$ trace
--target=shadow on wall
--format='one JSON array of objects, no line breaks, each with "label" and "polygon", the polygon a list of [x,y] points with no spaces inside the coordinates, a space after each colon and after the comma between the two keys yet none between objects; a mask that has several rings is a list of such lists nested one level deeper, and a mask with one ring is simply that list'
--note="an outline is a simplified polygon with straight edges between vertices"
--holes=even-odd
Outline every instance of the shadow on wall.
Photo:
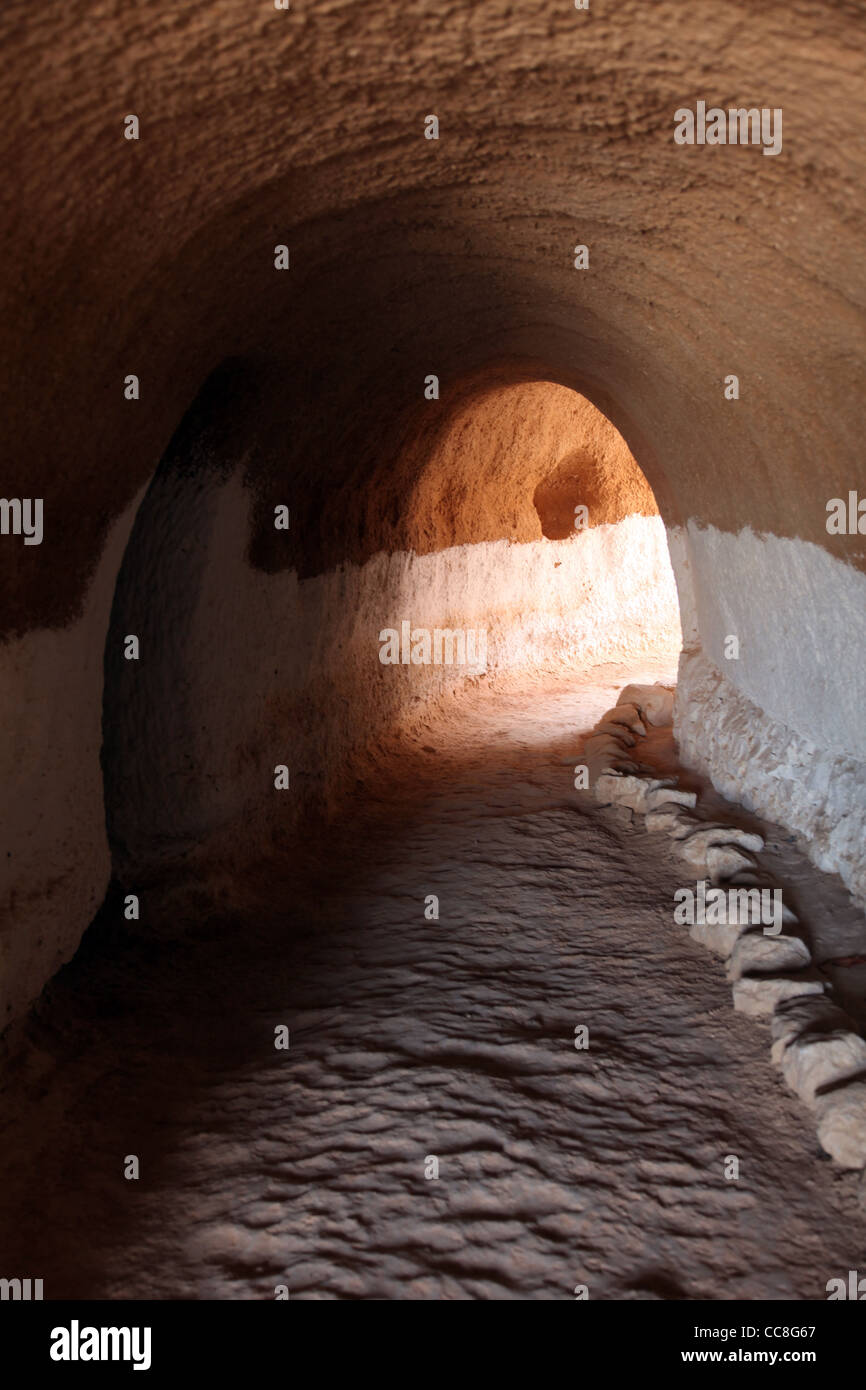
[{"label": "shadow on wall", "polygon": [[189,851],[220,819],[219,791],[209,773],[206,740],[208,718],[197,668],[219,672],[211,653],[197,649],[205,568],[213,562],[214,528],[219,498],[230,477],[243,466],[246,457],[239,433],[255,395],[250,370],[239,363],[228,362],[211,373],[177,430],[139,507],[119,572],[106,642],[101,757],[104,780],[106,825],[115,873],[127,866]]}]

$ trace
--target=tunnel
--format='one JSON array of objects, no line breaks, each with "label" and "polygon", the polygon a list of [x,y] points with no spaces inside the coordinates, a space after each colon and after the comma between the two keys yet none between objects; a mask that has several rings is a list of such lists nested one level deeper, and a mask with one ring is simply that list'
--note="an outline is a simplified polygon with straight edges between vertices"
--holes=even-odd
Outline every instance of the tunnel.
[{"label": "tunnel", "polygon": [[8,117],[0,132],[8,178],[1,357],[7,449],[0,517],[4,827],[0,976],[3,1153],[0,1192],[0,1279],[41,1279],[51,1300],[383,1299],[822,1300],[863,1249],[866,1148],[866,660],[866,468],[863,461],[863,79],[856,3],[558,3],[222,0],[123,7],[101,0],[48,0],[0,17]]}]

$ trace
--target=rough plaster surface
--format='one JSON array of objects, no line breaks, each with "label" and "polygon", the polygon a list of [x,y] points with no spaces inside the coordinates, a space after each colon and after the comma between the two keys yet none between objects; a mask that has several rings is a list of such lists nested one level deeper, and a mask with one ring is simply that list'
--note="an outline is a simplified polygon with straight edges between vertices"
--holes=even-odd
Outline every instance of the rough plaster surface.
[{"label": "rough plaster surface", "polygon": [[[758,536],[748,527],[734,534],[690,521],[686,530],[700,641],[706,657],[744,697],[772,720],[828,754],[864,761],[863,712],[866,707],[866,575],[810,542],[767,534]],[[739,657],[726,660],[725,639],[730,634],[739,638]]]},{"label": "rough plaster surface", "polygon": [[800,834],[811,859],[822,869],[838,872],[861,906],[866,903],[866,763],[852,756],[842,756],[804,737],[748,700],[702,651],[684,651],[680,659],[676,699],[675,728],[683,762],[706,772],[721,792]]},{"label": "rough plaster surface", "polygon": [[3,854],[0,858],[0,1026],[36,996],[47,978],[72,955],[103,897],[110,875],[110,858],[106,832],[100,757],[105,633],[119,564],[140,497],[135,500],[114,526],[87,594],[81,617],[66,630],[35,630],[0,647],[0,784],[3,794]]}]

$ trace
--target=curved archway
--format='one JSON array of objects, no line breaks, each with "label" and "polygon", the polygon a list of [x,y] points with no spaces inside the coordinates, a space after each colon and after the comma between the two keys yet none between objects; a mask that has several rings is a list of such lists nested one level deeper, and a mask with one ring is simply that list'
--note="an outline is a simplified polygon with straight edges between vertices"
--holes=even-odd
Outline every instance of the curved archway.
[{"label": "curved archway", "polygon": [[[330,505],[287,470],[276,505],[292,523],[279,526],[263,507],[259,428],[266,399],[262,374],[249,364],[228,363],[210,376],[176,432],[139,509],[120,571],[106,646],[103,761],[107,820],[115,871],[145,882],[171,867],[210,859],[242,869],[243,860],[264,856],[309,817],[337,812],[358,775],[368,775],[392,733],[469,680],[573,669],[606,660],[666,656],[672,680],[681,637],[665,530],[646,480],[617,430],[584,396],[511,362],[473,372],[416,408],[396,440],[386,432],[377,469],[335,491]],[[576,490],[567,537],[547,537],[538,506],[566,468]],[[354,531],[365,558],[317,573],[313,555],[326,529]],[[405,650],[415,633],[470,635],[474,661]],[[293,789],[288,807],[273,795],[273,769],[284,764]],[[403,653],[389,663],[381,635],[400,633]],[[136,656],[128,660],[128,638],[136,638]]]}]

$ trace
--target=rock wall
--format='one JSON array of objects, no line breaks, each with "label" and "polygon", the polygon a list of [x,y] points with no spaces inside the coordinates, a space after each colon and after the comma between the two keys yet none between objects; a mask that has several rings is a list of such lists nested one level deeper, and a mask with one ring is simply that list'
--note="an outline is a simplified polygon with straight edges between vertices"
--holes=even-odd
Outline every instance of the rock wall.
[{"label": "rock wall", "polygon": [[115,581],[125,543],[133,524],[137,498],[113,527],[78,620],[63,629],[36,629],[3,644],[0,691],[3,737],[0,741],[0,783],[3,789],[3,854],[0,860],[0,1029],[38,993],[45,982],[72,954],[101,901],[110,876],[110,855],[106,835],[100,758],[105,641]]},{"label": "rock wall", "polygon": [[724,795],[798,833],[810,858],[824,871],[838,872],[859,904],[866,906],[866,762],[839,754],[798,734],[787,724],[775,719],[738,691],[737,686],[698,650],[681,655],[676,701],[676,734],[684,761],[706,772]]},{"label": "rock wall", "polygon": [[866,693],[866,577],[805,540],[754,534],[748,527],[736,535],[692,523],[668,537],[679,587],[684,637],[676,704],[676,731],[683,759],[707,772],[720,792],[800,834],[810,858],[822,869],[839,873],[859,903],[866,904],[866,768],[862,736],[862,714]]}]

